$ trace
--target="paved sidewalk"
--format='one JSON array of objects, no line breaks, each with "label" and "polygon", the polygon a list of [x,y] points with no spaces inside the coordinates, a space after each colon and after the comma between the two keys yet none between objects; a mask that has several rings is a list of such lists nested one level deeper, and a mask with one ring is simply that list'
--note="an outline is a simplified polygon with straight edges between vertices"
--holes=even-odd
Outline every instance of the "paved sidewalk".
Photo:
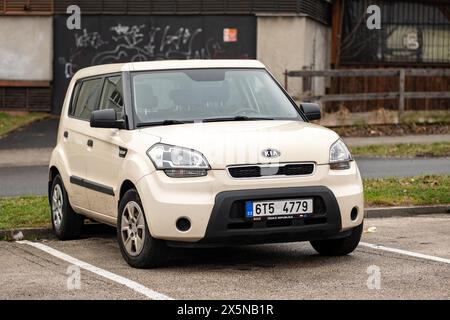
[{"label": "paved sidewalk", "polygon": [[53,148],[28,148],[24,149],[0,149],[0,168],[5,167],[13,167],[36,166],[46,166],[49,164],[50,158]]},{"label": "paved sidewalk", "polygon": [[450,142],[450,134],[444,134],[442,135],[416,135],[394,136],[370,137],[350,137],[344,138],[345,143],[350,147],[356,147],[370,145],[390,144],[413,143],[418,143],[427,144],[437,142]]},{"label": "paved sidewalk", "polygon": [[48,118],[31,124],[11,133],[0,140],[0,168],[13,167],[47,166],[49,162],[52,150],[56,144],[56,139],[59,122],[59,119],[55,118]]},{"label": "paved sidewalk", "polygon": [[31,124],[9,134],[0,140],[0,150],[19,149],[24,149],[53,148],[56,144],[56,139],[59,122],[59,119],[55,118],[50,118],[39,121],[37,121]]}]

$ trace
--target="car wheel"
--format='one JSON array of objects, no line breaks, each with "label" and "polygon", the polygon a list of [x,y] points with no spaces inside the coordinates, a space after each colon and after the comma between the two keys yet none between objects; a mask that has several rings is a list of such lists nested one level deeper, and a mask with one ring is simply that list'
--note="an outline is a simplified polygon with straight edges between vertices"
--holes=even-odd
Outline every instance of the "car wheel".
[{"label": "car wheel", "polygon": [[81,233],[84,221],[84,216],[77,214],[70,205],[67,193],[60,175],[57,175],[53,180],[50,192],[51,192],[49,199],[50,201],[52,226],[55,234],[60,240],[78,239]]},{"label": "car wheel", "polygon": [[313,248],[320,254],[326,256],[339,256],[346,255],[354,251],[358,245],[360,241],[363,229],[363,222],[360,225],[353,229],[350,235],[344,238],[336,239],[325,240],[313,241],[310,242]]},{"label": "car wheel", "polygon": [[124,258],[129,265],[136,268],[152,268],[162,266],[167,261],[168,251],[165,241],[153,238],[150,234],[143,208],[140,198],[136,190],[133,189],[126,192],[119,204],[117,235],[121,253]]}]

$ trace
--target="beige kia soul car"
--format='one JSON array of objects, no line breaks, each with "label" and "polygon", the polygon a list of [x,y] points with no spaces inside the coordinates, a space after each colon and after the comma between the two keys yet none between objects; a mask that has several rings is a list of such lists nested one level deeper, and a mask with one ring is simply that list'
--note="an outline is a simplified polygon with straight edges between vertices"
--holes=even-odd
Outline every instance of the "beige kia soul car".
[{"label": "beige kia soul car", "polygon": [[359,170],[347,147],[335,132],[308,121],[321,118],[317,104],[305,103],[298,106],[260,62],[251,60],[189,60],[145,62],[95,66],[78,71],[70,82],[62,110],[56,147],[52,154],[49,169],[49,197],[54,231],[59,239],[73,239],[79,237],[85,217],[117,227],[117,237],[122,255],[131,266],[139,268],[160,266],[166,261],[169,247],[193,247],[299,241],[310,241],[316,251],[324,255],[344,255],[353,251],[359,243],[363,226],[363,188]]}]

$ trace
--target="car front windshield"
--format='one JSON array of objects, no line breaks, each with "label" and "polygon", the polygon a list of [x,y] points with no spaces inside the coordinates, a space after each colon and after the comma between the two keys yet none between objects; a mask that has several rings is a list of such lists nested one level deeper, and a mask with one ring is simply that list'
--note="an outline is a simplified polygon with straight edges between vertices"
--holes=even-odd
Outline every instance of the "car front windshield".
[{"label": "car front windshield", "polygon": [[293,104],[265,69],[186,69],[181,70],[138,72],[133,74],[133,103],[138,126],[150,125],[154,123],[165,123],[169,124],[194,121],[249,120],[277,119],[302,120]]}]

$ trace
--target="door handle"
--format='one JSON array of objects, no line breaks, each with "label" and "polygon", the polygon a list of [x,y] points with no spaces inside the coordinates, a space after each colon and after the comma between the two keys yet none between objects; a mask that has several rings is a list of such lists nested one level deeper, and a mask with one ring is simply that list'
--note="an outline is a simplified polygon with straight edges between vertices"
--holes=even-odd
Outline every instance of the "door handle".
[{"label": "door handle", "polygon": [[127,149],[123,147],[119,147],[119,157],[124,158],[126,157],[128,149],[127,151]]},{"label": "door handle", "polygon": [[87,146],[89,147],[93,147],[93,140],[89,139],[87,142]]},{"label": "door handle", "polygon": [[68,138],[69,134],[68,131],[64,131],[63,136],[66,138]]}]

